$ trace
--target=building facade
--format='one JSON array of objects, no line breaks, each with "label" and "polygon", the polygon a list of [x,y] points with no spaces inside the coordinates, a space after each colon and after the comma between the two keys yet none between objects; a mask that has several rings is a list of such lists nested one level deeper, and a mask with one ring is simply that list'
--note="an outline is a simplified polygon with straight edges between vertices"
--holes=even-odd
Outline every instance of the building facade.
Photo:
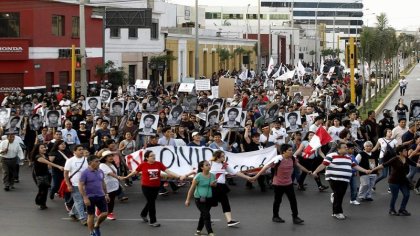
[{"label": "building facade", "polygon": [[[59,87],[65,90],[69,88],[71,80],[71,58],[70,49],[73,44],[78,48],[80,31],[79,26],[79,5],[46,1],[25,1],[24,6],[15,1],[3,0],[0,6],[0,92],[16,92],[20,90],[41,92],[52,91],[54,87]],[[86,32],[87,82],[92,83],[97,83],[99,79],[95,72],[95,67],[103,63],[102,52],[102,20],[94,16],[92,7],[86,6]],[[80,72],[76,70],[76,81],[80,81]]]}]

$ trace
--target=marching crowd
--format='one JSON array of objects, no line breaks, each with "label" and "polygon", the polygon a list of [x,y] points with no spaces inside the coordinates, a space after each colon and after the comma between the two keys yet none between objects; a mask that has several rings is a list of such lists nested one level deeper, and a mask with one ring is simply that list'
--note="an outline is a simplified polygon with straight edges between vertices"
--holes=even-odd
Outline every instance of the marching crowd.
[{"label": "marching crowd", "polygon": [[[291,78],[286,81],[273,80],[274,85],[267,85],[268,78],[251,73],[250,78],[243,80],[236,78],[233,98],[217,98],[209,91],[199,91],[193,108],[186,93],[178,92],[179,84],[166,87],[159,86],[155,89],[122,91],[104,90],[91,90],[88,97],[81,96],[72,102],[69,93],[64,93],[61,89],[54,93],[36,94],[7,94],[1,104],[0,113],[0,123],[3,136],[0,148],[4,191],[12,191],[19,182],[19,168],[27,159],[33,170],[33,178],[38,188],[35,202],[42,210],[47,209],[47,198],[63,197],[69,216],[87,226],[91,236],[100,235],[100,225],[105,219],[115,220],[114,206],[116,200],[125,201],[124,188],[132,185],[139,175],[146,203],[140,214],[141,219],[154,227],[160,226],[156,218],[155,202],[158,195],[167,195],[169,185],[175,192],[183,185],[184,178],[193,178],[185,203],[189,207],[192,197],[201,214],[196,234],[200,236],[204,226],[209,235],[213,235],[210,212],[211,208],[221,204],[228,227],[236,226],[240,222],[233,219],[228,197],[229,185],[236,185],[234,175],[247,180],[246,188],[254,188],[254,182],[258,182],[260,190],[264,192],[269,188],[274,189],[273,222],[285,222],[278,214],[283,193],[289,198],[294,224],[302,224],[303,220],[299,216],[294,184],[298,191],[306,191],[306,175],[312,176],[319,191],[331,190],[332,216],[340,220],[346,219],[342,207],[345,192],[350,185],[350,204],[356,205],[374,200],[373,195],[376,183],[388,177],[390,197],[389,214],[406,216],[410,215],[406,208],[411,188],[419,195],[420,180],[414,181],[419,167],[420,144],[419,123],[409,122],[402,98],[396,108],[398,119],[396,123],[391,111],[385,110],[383,119],[377,122],[375,112],[370,111],[367,119],[361,120],[355,104],[350,103],[350,93],[347,75],[324,78],[320,83],[314,84],[312,79]],[[171,171],[157,160],[154,152],[146,151],[143,156],[144,160],[136,169],[130,170],[124,157],[142,148],[161,146],[182,146],[209,147],[214,150],[212,160],[200,162],[196,172],[181,176]],[[227,164],[224,152],[242,153],[261,150],[275,145],[279,153],[270,163],[252,173],[241,173]],[[332,139],[329,143],[310,153],[305,153],[312,139],[319,139],[319,129],[325,130]],[[311,95],[290,92],[293,86],[312,88]],[[212,85],[217,86],[219,77],[226,73],[222,71],[214,74],[210,80]],[[161,171],[180,181],[166,181],[161,178]],[[400,207],[396,208],[396,200],[400,190],[403,196]],[[325,169],[325,180],[318,175]],[[216,111],[210,109],[216,103]]]}]

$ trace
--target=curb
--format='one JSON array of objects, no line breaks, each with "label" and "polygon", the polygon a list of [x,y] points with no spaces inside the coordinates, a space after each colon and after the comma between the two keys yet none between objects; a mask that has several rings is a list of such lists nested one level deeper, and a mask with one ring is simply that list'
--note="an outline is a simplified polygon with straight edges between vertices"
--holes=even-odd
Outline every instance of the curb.
[{"label": "curb", "polygon": [[379,114],[379,113],[388,102],[393,95],[395,93],[399,86],[399,83],[396,83],[396,85],[394,87],[383,100],[378,106],[379,107],[375,108],[375,114]]}]

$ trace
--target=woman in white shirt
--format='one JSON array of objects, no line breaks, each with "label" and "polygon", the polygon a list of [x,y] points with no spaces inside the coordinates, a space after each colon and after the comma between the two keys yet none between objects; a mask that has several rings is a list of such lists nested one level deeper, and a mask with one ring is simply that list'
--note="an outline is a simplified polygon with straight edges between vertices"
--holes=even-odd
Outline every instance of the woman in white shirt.
[{"label": "woman in white shirt", "polygon": [[[116,219],[113,212],[115,201],[115,197],[118,195],[120,186],[119,184],[119,180],[122,179],[117,173],[117,169],[113,162],[113,158],[115,153],[107,150],[102,153],[101,163],[99,167],[103,172],[105,176],[104,179],[106,186],[107,193],[109,196],[110,202],[109,200],[108,207],[108,214],[107,219],[110,220],[114,220]],[[97,209],[96,214],[97,216],[100,215],[100,211],[99,213]]]},{"label": "woman in white shirt", "polygon": [[[378,162],[379,164],[383,164],[385,162],[383,158],[387,148],[387,144],[391,146],[391,148],[395,148],[397,145],[397,141],[396,139],[392,139],[392,130],[390,129],[384,129],[385,137],[381,138],[378,139],[378,141],[375,146],[372,150],[372,152],[375,152],[376,150],[380,150],[379,158]],[[382,171],[381,176],[378,177],[375,182],[375,185],[380,181],[388,176],[389,168],[390,167],[385,167]]]},{"label": "woman in white shirt", "polygon": [[339,137],[340,132],[344,129],[344,126],[341,125],[341,123],[340,119],[336,118],[334,118],[333,122],[333,126],[332,126],[328,128],[328,132],[334,141],[339,141],[340,138]]},{"label": "woman in white shirt", "polygon": [[216,200],[221,203],[223,211],[225,215],[227,222],[228,227],[234,226],[240,223],[239,221],[232,220],[231,211],[229,200],[227,194],[230,190],[226,184],[226,174],[235,175],[239,177],[243,178],[249,181],[252,178],[236,170],[229,166],[227,162],[225,162],[225,154],[222,150],[218,150],[213,153],[213,156],[211,162],[211,167],[210,172],[216,176],[217,184],[214,191]]}]

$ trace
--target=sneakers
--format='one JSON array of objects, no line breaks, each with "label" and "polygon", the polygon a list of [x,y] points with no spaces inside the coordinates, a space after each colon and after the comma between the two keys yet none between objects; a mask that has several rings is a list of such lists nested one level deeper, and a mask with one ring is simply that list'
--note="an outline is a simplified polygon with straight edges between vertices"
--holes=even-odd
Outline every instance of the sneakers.
[{"label": "sneakers", "polygon": [[237,221],[232,220],[228,222],[227,225],[228,227],[232,227],[237,225],[241,223],[238,221]]},{"label": "sneakers", "polygon": [[92,232],[94,232],[96,236],[101,236],[101,234],[99,226],[95,227],[94,226],[94,231]]},{"label": "sneakers", "polygon": [[339,220],[345,220],[346,218],[346,217],[343,213],[339,213],[337,214],[333,214],[332,216]]},{"label": "sneakers", "polygon": [[80,219],[80,223],[84,226],[87,226],[87,222],[86,219],[82,219],[81,221]]},{"label": "sneakers", "polygon": [[168,195],[169,191],[165,189],[165,190],[159,192],[159,196],[166,195]]},{"label": "sneakers", "polygon": [[302,185],[298,185],[298,186],[297,190],[301,191],[305,191],[307,189]]},{"label": "sneakers", "polygon": [[330,187],[322,185],[318,187],[319,191],[322,192]]},{"label": "sneakers", "polygon": [[95,216],[98,217],[99,217],[99,216],[101,213],[99,209],[97,207],[95,210]]},{"label": "sneakers", "polygon": [[398,214],[401,216],[411,216],[411,212],[410,214],[407,210],[399,210]]},{"label": "sneakers", "polygon": [[334,193],[331,193],[330,197],[330,201],[332,205],[334,201]]},{"label": "sneakers", "polygon": [[205,235],[207,234],[203,233],[199,230],[198,229],[194,235],[196,236]]},{"label": "sneakers", "polygon": [[93,231],[88,235],[91,236],[97,236],[97,234]]},{"label": "sneakers", "polygon": [[128,197],[124,196],[120,198],[119,199],[120,202],[127,201],[128,199]]},{"label": "sneakers", "polygon": [[303,220],[298,217],[293,217],[293,224],[301,224],[305,221]]},{"label": "sneakers", "polygon": [[389,187],[387,191],[389,193],[391,193],[391,189]]},{"label": "sneakers", "polygon": [[141,218],[144,223],[148,223],[149,221],[147,217],[148,216],[141,216]]},{"label": "sneakers", "polygon": [[40,210],[44,210],[48,208],[46,205],[40,205],[39,208]]},{"label": "sneakers", "polygon": [[355,205],[360,205],[361,203],[356,200],[352,201],[350,201],[350,204]]},{"label": "sneakers", "polygon": [[9,191],[10,190],[9,186],[8,186],[4,187],[5,192],[6,191]]},{"label": "sneakers", "polygon": [[283,218],[277,217],[273,217],[272,220],[274,222],[279,223],[283,223],[286,221],[282,219]]},{"label": "sneakers", "polygon": [[160,224],[156,222],[152,223],[149,223],[149,226],[154,227],[160,227]]},{"label": "sneakers", "polygon": [[109,220],[116,220],[115,215],[114,217],[114,213],[108,213],[107,218]]},{"label": "sneakers", "polygon": [[418,195],[420,195],[420,191],[419,188],[414,188],[414,192]]},{"label": "sneakers", "polygon": [[78,217],[77,219],[76,215],[71,214],[70,216],[69,214],[70,219],[72,219],[74,221],[78,221]]},{"label": "sneakers", "polygon": [[210,233],[210,234],[207,235],[209,236],[215,236],[215,234],[214,233]]},{"label": "sneakers", "polygon": [[392,208],[389,212],[389,215],[394,216],[399,216],[399,214],[393,209]]}]

